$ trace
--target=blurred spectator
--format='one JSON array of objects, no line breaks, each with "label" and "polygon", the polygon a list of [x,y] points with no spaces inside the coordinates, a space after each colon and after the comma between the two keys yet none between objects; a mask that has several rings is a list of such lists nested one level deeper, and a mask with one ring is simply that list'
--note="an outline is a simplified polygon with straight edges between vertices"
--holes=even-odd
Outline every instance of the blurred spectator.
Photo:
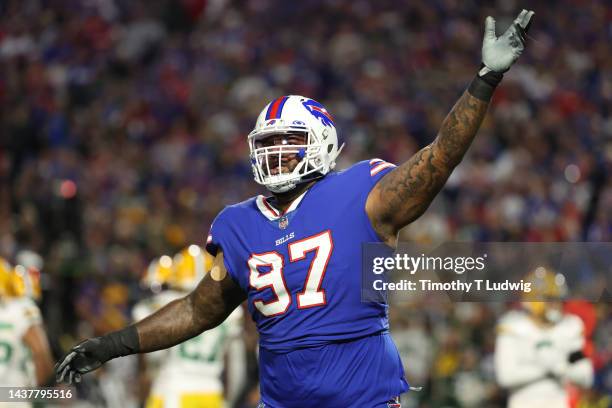
[{"label": "blurred spectator", "polygon": [[[516,7],[502,2],[351,0],[293,2],[204,0],[159,1],[129,0],[7,0],[0,4],[0,255],[11,257],[24,248],[43,255],[49,284],[45,291],[45,310],[55,337],[92,335],[122,325],[139,294],[136,282],[151,258],[203,240],[213,217],[223,206],[262,192],[252,180],[246,137],[265,102],[281,94],[304,94],[324,102],[336,118],[339,132],[348,144],[340,159],[340,168],[373,156],[399,163],[434,138],[441,121],[478,67],[484,16],[496,15],[500,29],[508,25]],[[536,16],[527,53],[496,92],[492,109],[469,153],[425,216],[402,232],[401,238],[423,242],[451,240],[519,241],[610,241],[612,237],[612,182],[608,177],[612,162],[612,53],[612,14],[608,1],[566,1],[535,4]],[[500,398],[485,368],[493,347],[483,333],[491,332],[495,318],[474,305],[476,318],[461,322],[457,311],[433,307],[428,313],[413,305],[414,314],[397,321],[397,337],[410,377],[427,386],[419,400],[464,407],[495,405]],[[609,308],[603,307],[600,325],[610,326]],[[609,340],[604,360],[610,362]]]}]

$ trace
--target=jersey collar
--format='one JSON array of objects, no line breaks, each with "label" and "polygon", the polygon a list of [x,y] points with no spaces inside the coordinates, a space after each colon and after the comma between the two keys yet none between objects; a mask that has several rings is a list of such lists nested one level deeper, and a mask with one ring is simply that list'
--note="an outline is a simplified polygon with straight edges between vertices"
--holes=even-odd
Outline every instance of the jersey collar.
[{"label": "jersey collar", "polygon": [[300,203],[309,189],[307,189],[291,203],[287,210],[281,213],[271,205],[267,202],[266,198],[262,195],[256,196],[256,203],[257,207],[263,215],[267,218],[272,221],[276,220],[281,217],[284,216],[297,208]]}]

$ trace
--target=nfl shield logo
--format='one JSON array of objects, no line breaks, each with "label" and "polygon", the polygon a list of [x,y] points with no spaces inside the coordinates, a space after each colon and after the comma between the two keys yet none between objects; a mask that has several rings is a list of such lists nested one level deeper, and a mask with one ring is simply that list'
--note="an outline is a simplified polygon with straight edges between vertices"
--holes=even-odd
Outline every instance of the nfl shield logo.
[{"label": "nfl shield logo", "polygon": [[279,224],[278,224],[280,229],[286,229],[288,225],[288,220],[286,216],[284,216],[279,219]]}]

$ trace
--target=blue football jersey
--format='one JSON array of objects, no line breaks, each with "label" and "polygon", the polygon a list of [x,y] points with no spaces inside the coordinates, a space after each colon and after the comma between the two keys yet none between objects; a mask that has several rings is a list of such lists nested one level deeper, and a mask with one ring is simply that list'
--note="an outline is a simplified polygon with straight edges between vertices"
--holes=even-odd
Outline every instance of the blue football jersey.
[{"label": "blue football jersey", "polygon": [[388,331],[387,305],[383,303],[361,302],[361,256],[363,242],[381,242],[372,227],[365,210],[365,204],[369,193],[378,180],[396,166],[379,159],[360,162],[343,171],[330,173],[312,186],[281,215],[262,195],[225,208],[213,222],[206,248],[214,256],[221,247],[227,271],[232,278],[248,295],[248,308],[257,326],[260,336],[260,346],[268,351],[280,353],[368,336]]},{"label": "blue football jersey", "polygon": [[261,406],[267,408],[299,408],[315,406],[323,408],[385,408],[396,405],[392,399],[408,389],[399,355],[388,332],[387,304],[361,301],[361,259],[363,242],[381,242],[372,227],[365,210],[365,204],[372,187],[395,165],[377,159],[358,163],[345,171],[331,173],[318,181],[292,203],[282,215],[261,196],[225,208],[214,221],[207,242],[207,250],[214,256],[221,247],[228,273],[248,295],[248,308],[260,333],[260,378]]}]

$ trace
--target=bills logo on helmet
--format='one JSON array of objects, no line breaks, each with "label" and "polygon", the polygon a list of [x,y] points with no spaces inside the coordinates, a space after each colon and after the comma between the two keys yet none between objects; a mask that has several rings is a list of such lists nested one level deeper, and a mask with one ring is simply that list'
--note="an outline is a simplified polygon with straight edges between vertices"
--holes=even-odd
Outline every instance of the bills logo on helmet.
[{"label": "bills logo on helmet", "polygon": [[308,99],[302,102],[303,106],[315,117],[320,120],[326,126],[330,126],[335,127],[332,116],[328,112],[323,106],[323,105],[311,99]]}]

